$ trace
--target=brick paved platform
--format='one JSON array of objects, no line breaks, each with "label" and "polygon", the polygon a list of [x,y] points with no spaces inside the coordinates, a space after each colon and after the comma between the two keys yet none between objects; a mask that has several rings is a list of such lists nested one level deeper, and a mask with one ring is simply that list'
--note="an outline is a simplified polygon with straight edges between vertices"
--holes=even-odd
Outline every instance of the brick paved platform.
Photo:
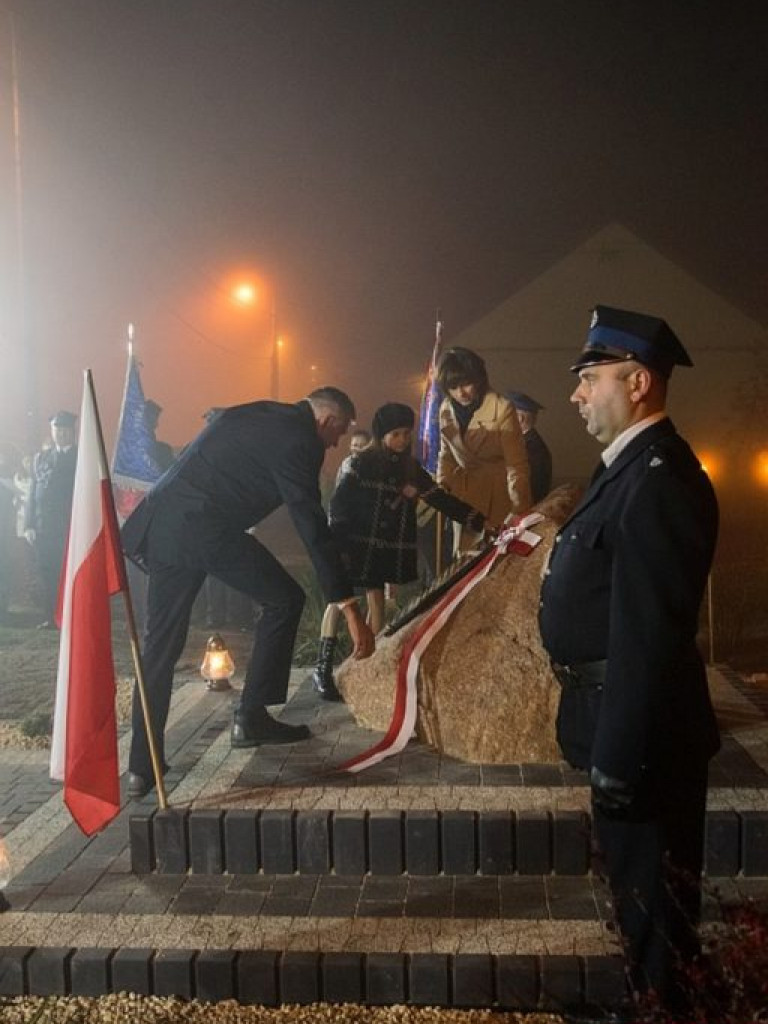
[{"label": "brick paved platform", "polygon": [[[316,701],[303,672],[296,671],[285,718],[310,723],[314,738],[298,745],[233,752],[228,742],[233,696],[207,693],[197,677],[181,674],[174,696],[168,735],[170,811],[157,812],[151,796],[125,805],[116,821],[90,841],[72,824],[56,786],[47,780],[47,752],[0,751],[0,822],[15,874],[5,893],[11,908],[0,916],[0,994],[94,993],[123,990],[265,1003],[329,1001],[559,1009],[593,1003],[609,1005],[621,991],[623,975],[605,888],[590,870],[587,779],[563,764],[493,766],[460,764],[412,742],[400,755],[357,776],[339,772],[335,767],[379,738],[356,727],[345,707]],[[707,901],[706,917],[716,919],[719,902],[768,894],[768,696],[725,668],[711,672],[711,684],[725,732],[724,748],[712,764],[706,864],[720,895]],[[120,739],[123,760],[129,736]]]}]

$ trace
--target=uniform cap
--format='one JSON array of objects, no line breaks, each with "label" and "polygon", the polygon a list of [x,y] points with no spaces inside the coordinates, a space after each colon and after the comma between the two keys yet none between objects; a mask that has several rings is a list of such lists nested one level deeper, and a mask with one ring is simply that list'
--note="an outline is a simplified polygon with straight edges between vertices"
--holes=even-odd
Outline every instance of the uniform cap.
[{"label": "uniform cap", "polygon": [[77,419],[77,415],[64,410],[60,410],[51,416],[49,421],[52,426],[73,428]]},{"label": "uniform cap", "polygon": [[692,366],[692,361],[679,339],[663,319],[639,313],[598,305],[594,310],[586,345],[577,360],[569,369],[574,372],[591,365],[634,360],[669,377],[675,365]]},{"label": "uniform cap", "polygon": [[505,397],[518,409],[525,412],[536,413],[544,408],[540,403],[525,393],[516,391],[510,391],[505,393]]}]

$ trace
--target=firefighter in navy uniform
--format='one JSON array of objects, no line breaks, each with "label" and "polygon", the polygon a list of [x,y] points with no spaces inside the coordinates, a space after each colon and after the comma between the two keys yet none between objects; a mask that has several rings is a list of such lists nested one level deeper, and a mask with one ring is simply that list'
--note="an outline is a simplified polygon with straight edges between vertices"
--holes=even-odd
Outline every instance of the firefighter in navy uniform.
[{"label": "firefighter in navy uniform", "polygon": [[26,515],[25,536],[34,549],[42,593],[43,619],[38,628],[53,628],[58,595],[59,580],[69,531],[77,456],[75,441],[76,414],[61,410],[50,418],[51,445],[36,454],[33,461],[31,486]]},{"label": "firefighter in navy uniform", "polygon": [[543,500],[550,492],[552,480],[552,456],[549,448],[536,427],[538,414],[544,407],[530,396],[522,392],[514,391],[505,393],[505,397],[514,405],[523,435],[529,466],[529,476],[532,502],[535,504]]},{"label": "firefighter in navy uniform", "polygon": [[663,319],[598,305],[585,348],[572,368],[580,382],[571,396],[591,435],[607,447],[584,497],[557,536],[543,582],[539,616],[541,635],[562,688],[557,724],[558,739],[566,761],[591,773],[594,840],[612,892],[617,922],[627,951],[629,984],[634,994],[652,991],[671,1012],[684,1012],[685,998],[680,971],[697,956],[708,761],[719,748],[719,735],[708,691],[705,668],[695,643],[699,611],[715,547],[719,513],[714,492],[702,467],[665,412],[667,382],[674,365],[693,365],[681,343]]}]

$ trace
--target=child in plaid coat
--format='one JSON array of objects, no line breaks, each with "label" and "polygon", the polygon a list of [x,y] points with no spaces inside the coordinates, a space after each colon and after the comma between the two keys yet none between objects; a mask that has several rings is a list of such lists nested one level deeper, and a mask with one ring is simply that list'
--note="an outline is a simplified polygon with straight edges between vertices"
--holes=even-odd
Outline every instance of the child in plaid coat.
[{"label": "child in plaid coat", "polygon": [[[384,625],[384,597],[386,584],[407,583],[417,578],[416,503],[418,498],[477,533],[482,533],[485,520],[481,513],[440,487],[413,456],[410,449],[415,416],[411,408],[400,403],[387,403],[376,411],[372,422],[373,445],[353,458],[348,469],[341,477],[331,499],[330,526],[347,562],[352,583],[366,591],[369,623],[376,634]],[[314,689],[326,700],[341,700],[333,679],[333,660],[340,611],[336,605],[328,605],[323,619],[318,660],[313,676]]]}]

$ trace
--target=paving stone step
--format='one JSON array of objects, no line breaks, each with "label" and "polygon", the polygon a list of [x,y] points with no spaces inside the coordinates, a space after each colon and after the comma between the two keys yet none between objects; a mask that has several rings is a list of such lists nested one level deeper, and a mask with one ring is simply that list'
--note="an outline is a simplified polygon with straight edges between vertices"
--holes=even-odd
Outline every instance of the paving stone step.
[{"label": "paving stone step", "polygon": [[[312,1002],[427,1005],[563,1012],[613,1006],[624,993],[624,971],[604,886],[593,878],[541,878],[458,876],[453,878],[296,876],[151,876],[142,880],[124,872],[107,872],[69,908],[52,908],[44,892],[25,905],[23,886],[13,883],[8,890],[10,909],[3,914],[4,933],[14,935],[14,943],[0,947],[0,997],[19,995],[98,995],[120,991],[269,1005]],[[768,882],[721,879],[706,888],[704,934],[721,919],[724,904],[768,897]],[[111,892],[120,898],[110,905],[97,902]]]},{"label": "paving stone step", "polygon": [[[395,810],[298,810],[287,808],[240,810],[211,809],[148,810],[130,815],[129,826],[131,867],[135,873],[256,874],[352,874],[433,876],[441,874],[524,875],[586,875],[591,869],[591,822],[587,812],[562,810],[485,811]],[[711,810],[707,813],[705,871],[710,876],[768,877],[768,810]]]},{"label": "paving stone step", "polygon": [[496,955],[484,953],[398,952],[328,952],[300,950],[189,948],[28,946],[0,947],[0,996],[31,995],[68,995],[96,996],[122,991],[213,1001],[235,999],[242,1003],[272,1006],[321,1002],[372,1005],[408,1005],[560,1012],[615,1005],[624,993],[624,963],[620,956],[542,955]]},{"label": "paving stone step", "polygon": [[[197,917],[216,918],[218,928],[226,918],[229,929],[244,929],[248,917],[259,934],[272,927],[282,934],[285,918],[310,921],[321,936],[329,919],[346,920],[350,928],[366,930],[374,917],[400,922],[397,928],[418,930],[422,921],[442,935],[460,921],[462,933],[498,933],[503,939],[509,921],[520,931],[522,922],[571,922],[591,922],[599,929],[612,918],[606,886],[598,876],[442,875],[433,876],[317,875],[152,874],[138,877],[124,868],[86,871],[76,864],[62,871],[22,875],[4,890],[9,911],[0,916],[0,941],[18,941],[17,926],[27,938],[49,942],[51,934],[63,934],[69,943],[84,919],[91,935],[103,928],[110,939],[119,933],[130,939],[138,920],[157,937],[163,926],[153,919],[167,915],[175,928],[188,929]],[[720,920],[723,906],[753,900],[768,902],[768,878],[709,879],[705,880],[704,921]],[[564,942],[572,941],[567,927]],[[334,934],[344,931],[336,924]]]},{"label": "paving stone step", "polygon": [[[161,927],[152,917],[169,914],[182,926],[181,918],[198,915],[238,918],[233,926],[242,927],[242,917],[253,917],[259,930],[268,918],[279,931],[284,926],[277,918],[344,918],[351,922],[375,918],[432,920],[437,931],[449,929],[445,921],[468,920],[476,930],[480,921],[590,921],[599,926],[610,917],[605,887],[597,877],[444,875],[438,876],[236,875],[197,875],[187,874],[138,876],[110,871],[87,877],[75,867],[51,878],[48,883],[15,881],[6,890],[8,905],[27,935],[51,922],[57,928],[67,927],[66,914],[88,915],[94,928],[102,927],[114,915],[142,916],[147,927]],[[10,919],[5,914],[2,926],[7,935]],[[321,931],[326,926],[322,920],[314,926]]]}]

